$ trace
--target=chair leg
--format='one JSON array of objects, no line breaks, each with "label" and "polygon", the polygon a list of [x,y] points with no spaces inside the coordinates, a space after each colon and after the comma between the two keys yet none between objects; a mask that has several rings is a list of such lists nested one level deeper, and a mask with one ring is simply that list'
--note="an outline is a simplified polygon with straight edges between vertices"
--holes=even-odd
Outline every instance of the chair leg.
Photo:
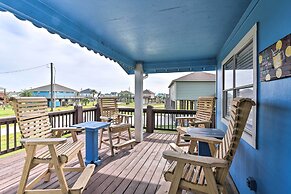
[{"label": "chair leg", "polygon": [[120,140],[121,132],[118,133],[118,138],[117,143],[120,143]]},{"label": "chair leg", "polygon": [[49,150],[52,158],[52,162],[56,171],[56,172],[59,182],[62,194],[63,193],[68,193],[69,190],[68,185],[65,178],[63,168],[64,164],[61,164],[58,159],[54,145],[49,145]]},{"label": "chair leg", "polygon": [[103,133],[104,129],[102,128],[100,132],[99,146],[99,149],[101,149],[102,142],[103,138]]},{"label": "chair leg", "polygon": [[197,141],[191,141],[190,144],[188,152],[191,154],[194,154],[195,152],[195,148],[197,148]]},{"label": "chair leg", "polygon": [[179,146],[181,142],[181,134],[182,133],[178,132],[176,141],[176,145],[178,145]]},{"label": "chair leg", "polygon": [[53,166],[52,162],[51,164],[50,162],[48,165],[48,173],[45,175],[44,180],[45,182],[49,182],[51,177],[51,173],[50,170]]},{"label": "chair leg", "polygon": [[111,152],[111,156],[114,156],[114,150],[112,138],[112,133],[110,129],[108,131],[109,145]]},{"label": "chair leg", "polygon": [[[132,139],[131,135],[130,128],[128,128],[128,137],[130,141]],[[133,148],[133,145],[131,143],[131,148]]]},{"label": "chair leg", "polygon": [[85,165],[82,155],[81,150],[79,150],[79,152],[77,154],[79,162],[81,167],[85,167]]},{"label": "chair leg", "polygon": [[24,193],[28,178],[29,174],[30,171],[33,165],[32,164],[33,158],[35,154],[36,149],[36,145],[32,146],[27,146],[25,147],[27,154],[25,162],[23,169],[22,175],[18,189],[17,193],[19,194],[23,194]]},{"label": "chair leg", "polygon": [[180,189],[179,188],[180,180],[181,180],[184,167],[185,163],[181,162],[178,162],[175,169],[172,182],[170,187],[169,194],[174,194],[178,193]]}]

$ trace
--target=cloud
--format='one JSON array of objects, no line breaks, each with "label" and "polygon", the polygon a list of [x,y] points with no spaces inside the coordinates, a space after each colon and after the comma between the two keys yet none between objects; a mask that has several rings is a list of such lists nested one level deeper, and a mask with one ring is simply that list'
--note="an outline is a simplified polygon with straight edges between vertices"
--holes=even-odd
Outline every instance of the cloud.
[{"label": "cloud", "polygon": [[[27,21],[23,21],[19,20],[11,14],[0,12],[0,56],[1,60],[0,67],[0,73],[2,72],[28,68],[36,66],[48,64],[52,62],[56,68],[56,83],[78,90],[88,88],[92,88],[104,93],[114,91],[127,90],[129,87],[133,93],[134,89],[134,75],[127,75],[124,71],[118,64],[88,50],[61,38],[55,34],[50,34],[46,29],[38,28]],[[18,91],[22,89],[27,89],[45,85],[50,83],[50,69],[45,67],[34,70],[10,74],[0,74],[0,85],[10,91]],[[155,92],[168,92],[168,86],[172,80],[188,73],[172,73],[170,74],[156,74],[150,75],[144,82],[144,89],[149,89]]]}]

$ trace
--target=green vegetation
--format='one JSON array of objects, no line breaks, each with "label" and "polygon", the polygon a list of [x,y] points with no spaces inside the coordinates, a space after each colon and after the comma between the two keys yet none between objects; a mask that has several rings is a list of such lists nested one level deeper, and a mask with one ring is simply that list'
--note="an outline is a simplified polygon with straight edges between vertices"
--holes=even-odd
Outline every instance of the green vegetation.
[{"label": "green vegetation", "polygon": [[[134,102],[128,104],[120,102],[119,104],[118,102],[118,107],[125,108],[134,108],[134,104],[135,106]],[[155,108],[160,109],[164,109],[164,104],[162,103],[157,103],[153,104],[148,104],[154,107]],[[144,105],[144,107],[145,109],[147,105]]]},{"label": "green vegetation", "polygon": [[20,94],[21,97],[31,97],[32,95],[32,91],[30,90],[22,90]]},{"label": "green vegetation", "polygon": [[[0,118],[3,117],[14,116],[14,112],[12,108],[12,106],[8,105],[4,108],[6,109],[0,108]],[[75,109],[74,108],[74,106],[61,106],[63,107],[58,107],[53,110],[55,111],[71,110]],[[93,102],[88,102],[86,106],[82,106],[85,108],[89,108],[95,106],[96,102],[95,103]],[[48,111],[50,111],[50,108],[48,108]]]}]

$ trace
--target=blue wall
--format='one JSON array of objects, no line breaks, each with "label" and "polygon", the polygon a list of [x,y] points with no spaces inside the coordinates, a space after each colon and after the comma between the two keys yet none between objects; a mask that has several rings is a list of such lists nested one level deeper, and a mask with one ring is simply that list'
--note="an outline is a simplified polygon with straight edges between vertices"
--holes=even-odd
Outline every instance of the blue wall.
[{"label": "blue wall", "polygon": [[[258,189],[257,193],[265,194],[284,193],[290,193],[291,183],[291,78],[287,78],[269,82],[261,82],[258,80],[257,123],[257,149],[253,148],[242,139],[234,159],[230,172],[241,194],[253,193],[246,185],[246,177],[253,176],[256,180],[258,185]],[[221,121],[221,91],[222,87],[221,66],[221,62],[246,33],[250,30],[253,25],[258,21],[258,52],[260,52],[281,38],[291,33],[291,0],[254,0],[223,47],[217,59],[218,62],[217,67],[218,71],[217,88],[218,100],[217,121],[218,127],[226,129],[225,125]],[[259,79],[259,66],[258,68],[258,79]]]},{"label": "blue wall", "polygon": [[[68,98],[75,97],[77,94],[73,92],[62,92],[58,91],[56,92],[55,93],[55,97],[58,98]],[[43,97],[50,98],[51,96],[50,97],[50,92],[46,91],[34,91],[33,90],[32,95],[38,97]]]}]

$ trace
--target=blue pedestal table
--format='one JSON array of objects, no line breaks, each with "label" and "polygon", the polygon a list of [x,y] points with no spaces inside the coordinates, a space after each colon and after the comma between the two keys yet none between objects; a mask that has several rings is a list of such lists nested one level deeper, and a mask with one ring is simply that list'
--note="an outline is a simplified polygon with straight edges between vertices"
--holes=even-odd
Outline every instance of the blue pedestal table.
[{"label": "blue pedestal table", "polygon": [[101,161],[99,157],[98,148],[98,131],[99,129],[108,127],[110,124],[109,122],[105,122],[89,121],[91,122],[86,122],[73,125],[71,126],[76,127],[80,127],[85,128],[86,138],[86,151],[85,149],[86,155],[85,164],[91,164],[100,165],[101,163]]}]

